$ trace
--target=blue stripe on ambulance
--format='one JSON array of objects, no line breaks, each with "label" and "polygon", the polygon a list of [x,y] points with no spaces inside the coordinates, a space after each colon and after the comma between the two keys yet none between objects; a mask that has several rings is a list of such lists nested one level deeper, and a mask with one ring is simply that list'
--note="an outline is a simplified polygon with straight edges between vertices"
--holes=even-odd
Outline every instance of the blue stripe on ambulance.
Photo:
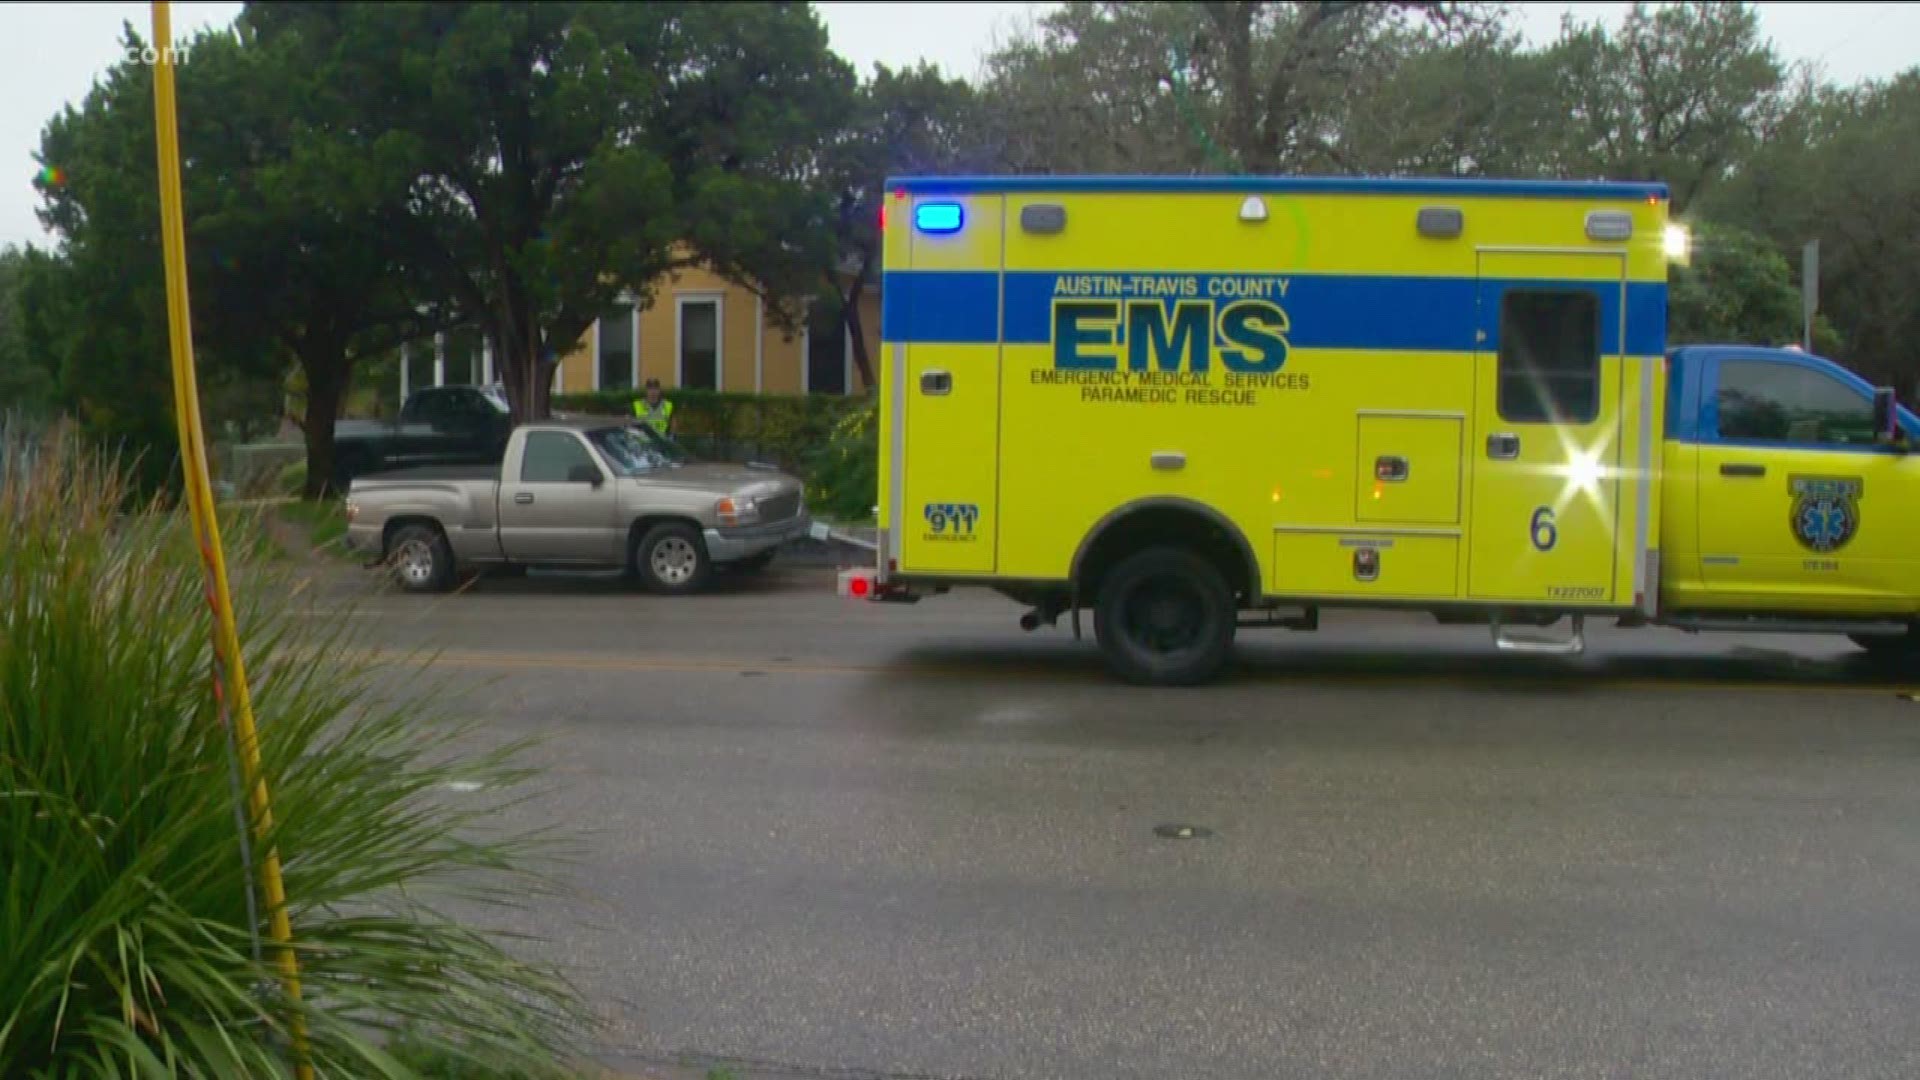
[{"label": "blue stripe on ambulance", "polygon": [[[1605,282],[1310,274],[1284,273],[1288,284],[1283,306],[1290,322],[1286,338],[1291,349],[1470,352],[1498,348],[1499,320],[1490,314],[1482,328],[1478,303],[1482,289],[1594,287]],[[1052,340],[1052,308],[1061,279],[1111,277],[1109,272],[1012,271],[1005,274],[1005,329],[1001,337],[1000,274],[992,271],[889,271],[883,276],[882,338],[892,344],[1045,344]],[[1667,319],[1666,283],[1627,282],[1627,355],[1661,355],[1665,352]],[[1603,355],[1620,355],[1620,291],[1601,287]],[[1193,278],[1198,284],[1198,299],[1207,299],[1215,281],[1268,275],[1127,272],[1126,277]],[[1125,296],[1092,296],[1085,299],[1139,299]],[[1481,328],[1487,333],[1483,344],[1475,336]]]}]

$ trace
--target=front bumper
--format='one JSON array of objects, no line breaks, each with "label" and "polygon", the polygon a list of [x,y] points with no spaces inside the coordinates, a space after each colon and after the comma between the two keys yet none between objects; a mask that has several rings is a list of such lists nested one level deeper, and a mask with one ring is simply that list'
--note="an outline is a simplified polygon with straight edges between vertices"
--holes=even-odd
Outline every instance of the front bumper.
[{"label": "front bumper", "polygon": [[717,563],[726,563],[751,558],[788,542],[808,535],[811,524],[810,515],[803,513],[792,518],[770,524],[723,529],[707,528],[702,532],[709,559]]}]

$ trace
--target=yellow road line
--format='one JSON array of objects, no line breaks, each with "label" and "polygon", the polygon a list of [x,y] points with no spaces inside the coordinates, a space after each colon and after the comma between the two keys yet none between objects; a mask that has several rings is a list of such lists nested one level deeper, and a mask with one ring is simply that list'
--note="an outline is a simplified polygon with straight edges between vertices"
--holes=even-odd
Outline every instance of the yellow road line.
[{"label": "yellow road line", "polygon": [[[438,666],[503,670],[536,670],[629,673],[741,674],[746,672],[831,677],[885,675],[942,678],[1012,677],[1086,681],[1104,677],[1082,664],[1026,662],[1002,664],[830,663],[710,656],[645,657],[573,652],[540,653],[475,650],[422,651],[374,650],[370,657],[376,661],[399,662],[431,658]],[[1723,680],[1640,676],[1610,677],[1603,673],[1499,672],[1456,674],[1415,672],[1265,671],[1256,668],[1229,673],[1219,685],[1377,686],[1442,685],[1456,688],[1497,690],[1546,686],[1619,690],[1716,692],[1738,691],[1892,695],[1920,693],[1920,686],[1896,684]]]}]

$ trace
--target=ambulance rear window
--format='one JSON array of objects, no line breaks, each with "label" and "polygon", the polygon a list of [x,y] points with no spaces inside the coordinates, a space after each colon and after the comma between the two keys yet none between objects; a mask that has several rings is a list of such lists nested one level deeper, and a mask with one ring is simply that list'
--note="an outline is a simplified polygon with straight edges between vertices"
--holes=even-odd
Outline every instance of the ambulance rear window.
[{"label": "ambulance rear window", "polygon": [[1515,290],[1505,293],[1502,304],[1498,367],[1498,412],[1508,422],[1589,422],[1598,416],[1600,365],[1599,304],[1593,292],[1572,290]]}]

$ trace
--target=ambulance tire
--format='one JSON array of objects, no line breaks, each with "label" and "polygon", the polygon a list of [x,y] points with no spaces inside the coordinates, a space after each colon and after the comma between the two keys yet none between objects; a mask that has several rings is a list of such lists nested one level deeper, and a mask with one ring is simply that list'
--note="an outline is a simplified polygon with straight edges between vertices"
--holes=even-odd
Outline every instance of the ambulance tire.
[{"label": "ambulance tire", "polygon": [[1211,681],[1224,667],[1230,654],[1238,618],[1233,594],[1221,572],[1209,561],[1185,548],[1152,546],[1121,560],[1104,576],[1095,599],[1095,634],[1111,670],[1121,679],[1138,685],[1193,686]]}]

